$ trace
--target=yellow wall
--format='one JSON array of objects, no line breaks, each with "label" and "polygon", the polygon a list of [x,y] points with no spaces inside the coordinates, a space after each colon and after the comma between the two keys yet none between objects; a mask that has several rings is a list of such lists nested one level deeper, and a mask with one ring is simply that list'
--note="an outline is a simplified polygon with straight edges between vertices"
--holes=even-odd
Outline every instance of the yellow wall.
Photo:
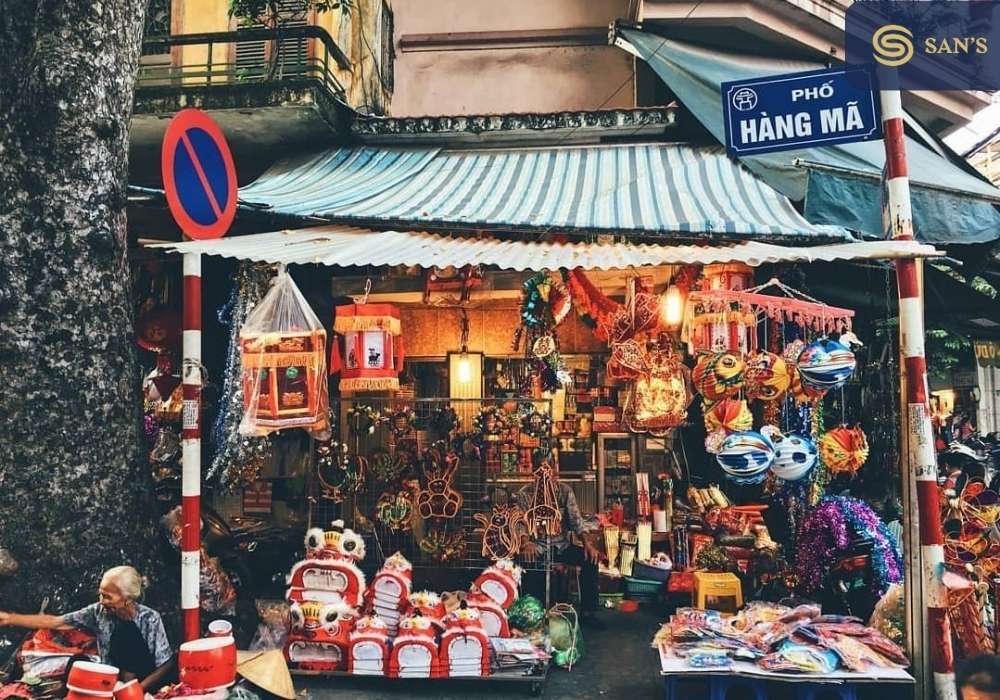
[{"label": "yellow wall", "polygon": [[[228,0],[173,0],[173,32],[183,34],[226,31],[231,27],[228,12]],[[208,61],[208,48],[204,45],[178,47],[179,55],[176,60],[181,66],[204,66]],[[230,45],[215,45],[213,49],[212,63],[226,63]],[[193,77],[184,82],[203,82],[204,77]]]},{"label": "yellow wall", "polygon": [[[350,14],[338,9],[316,15],[315,24],[326,29],[351,62],[352,70],[340,70],[332,59],[329,64],[337,79],[345,89],[348,103],[362,111],[375,111],[386,108],[389,100],[386,92],[381,86],[375,57],[381,57],[381,14],[382,0],[354,0]],[[172,32],[176,34],[183,34],[224,31],[237,27],[237,22],[228,15],[229,0],[173,0]],[[176,47],[172,60],[175,65],[185,66],[187,71],[203,72],[208,59],[207,45]],[[214,45],[212,59],[213,65],[233,62],[235,54],[233,44]],[[188,77],[185,82],[204,83],[204,75]],[[322,45],[315,41],[317,59],[322,60]],[[224,77],[212,78],[221,82]]]}]

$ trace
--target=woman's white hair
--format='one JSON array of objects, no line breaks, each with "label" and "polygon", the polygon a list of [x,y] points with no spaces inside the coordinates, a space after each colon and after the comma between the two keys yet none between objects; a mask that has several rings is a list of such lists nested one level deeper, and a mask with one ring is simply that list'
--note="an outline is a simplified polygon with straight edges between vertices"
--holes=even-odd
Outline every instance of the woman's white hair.
[{"label": "woman's white hair", "polygon": [[113,583],[125,598],[131,601],[138,601],[142,596],[146,581],[133,566],[117,566],[105,571],[102,577],[102,583],[105,582]]}]

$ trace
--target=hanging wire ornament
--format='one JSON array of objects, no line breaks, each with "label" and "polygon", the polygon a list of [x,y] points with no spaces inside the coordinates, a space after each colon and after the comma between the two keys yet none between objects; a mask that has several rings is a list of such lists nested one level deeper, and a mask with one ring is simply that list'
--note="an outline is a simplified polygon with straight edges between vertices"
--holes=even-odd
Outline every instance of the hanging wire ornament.
[{"label": "hanging wire ornament", "polygon": [[262,467],[271,457],[271,440],[267,437],[251,437],[240,435],[239,426],[244,414],[243,390],[241,378],[242,370],[239,335],[241,329],[250,313],[268,291],[273,274],[271,267],[266,264],[243,262],[238,267],[230,299],[218,311],[219,323],[229,326],[229,338],[218,415],[212,430],[212,443],[215,449],[215,454],[208,469],[207,480],[220,479],[223,487],[232,491],[256,480],[249,478],[259,474]]},{"label": "hanging wire ornament", "polygon": [[355,435],[370,434],[374,434],[379,425],[388,420],[379,410],[372,406],[364,404],[354,404],[347,412],[347,421],[349,426]]},{"label": "hanging wire ornament", "polygon": [[345,497],[358,491],[363,487],[369,460],[363,457],[350,454],[346,444],[335,441],[318,443],[315,449],[317,475],[323,490],[323,498],[338,503],[342,503]]}]

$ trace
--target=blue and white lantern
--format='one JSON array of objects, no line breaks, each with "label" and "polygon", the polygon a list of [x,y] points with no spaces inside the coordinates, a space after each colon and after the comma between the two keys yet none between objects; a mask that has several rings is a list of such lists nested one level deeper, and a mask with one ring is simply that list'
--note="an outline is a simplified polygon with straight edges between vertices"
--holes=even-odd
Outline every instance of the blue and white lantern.
[{"label": "blue and white lantern", "polygon": [[811,438],[797,434],[791,434],[774,437],[774,460],[771,468],[775,476],[785,481],[797,481],[807,476],[815,465],[818,458],[818,452],[816,444]]},{"label": "blue and white lantern", "polygon": [[814,390],[827,391],[843,386],[856,370],[856,359],[854,353],[846,346],[837,341],[825,338],[813,342],[806,346],[799,355],[796,363],[802,384]]},{"label": "blue and white lantern", "polygon": [[774,447],[770,439],[755,431],[743,431],[728,435],[716,457],[719,464],[725,474],[730,480],[743,485],[759,484],[766,478],[767,472],[775,457]]}]

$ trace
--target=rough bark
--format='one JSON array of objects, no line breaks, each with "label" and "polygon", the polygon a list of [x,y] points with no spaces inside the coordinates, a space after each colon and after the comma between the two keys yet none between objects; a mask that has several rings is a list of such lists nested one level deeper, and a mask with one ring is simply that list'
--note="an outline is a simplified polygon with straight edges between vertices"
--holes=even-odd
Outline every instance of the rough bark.
[{"label": "rough bark", "polygon": [[140,444],[140,410],[125,222],[128,132],[146,0],[0,0],[0,235],[5,244],[0,263],[0,544],[18,563],[17,571],[0,577],[0,609],[34,611],[43,596],[51,596],[49,612],[62,612],[94,600],[99,574],[108,566],[129,562],[155,577],[155,525],[150,476]]}]

